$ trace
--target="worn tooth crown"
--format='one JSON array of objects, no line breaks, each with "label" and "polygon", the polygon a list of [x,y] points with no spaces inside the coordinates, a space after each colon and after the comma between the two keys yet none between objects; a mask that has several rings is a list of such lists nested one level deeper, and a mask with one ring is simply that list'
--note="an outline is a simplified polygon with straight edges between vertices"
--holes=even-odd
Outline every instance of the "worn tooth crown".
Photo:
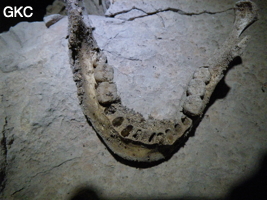
[{"label": "worn tooth crown", "polygon": [[94,76],[96,81],[99,82],[108,82],[113,80],[113,76],[114,72],[113,68],[109,65],[105,63],[102,63],[98,65],[97,66],[94,71]]},{"label": "worn tooth crown", "polygon": [[117,89],[115,83],[103,82],[99,84],[96,90],[97,95],[97,99],[100,104],[108,105],[118,100],[119,98],[117,94]]},{"label": "worn tooth crown", "polygon": [[193,79],[199,79],[203,81],[204,82],[206,83],[204,84],[208,84],[211,78],[211,76],[209,70],[207,66],[203,66],[205,67],[201,67],[194,72]]},{"label": "worn tooth crown", "polygon": [[92,28],[86,26],[82,19],[82,14],[81,10],[78,6],[77,0],[68,0],[67,5],[69,21],[69,55],[73,73],[73,78],[76,83],[78,97],[85,115],[111,152],[127,160],[142,162],[153,162],[163,160],[169,157],[173,154],[179,145],[183,138],[187,137],[195,122],[202,117],[205,108],[218,82],[222,79],[230,61],[236,56],[241,54],[247,43],[248,37],[246,37],[240,41],[239,36],[245,29],[257,19],[257,7],[252,1],[241,1],[236,3],[236,18],[234,28],[232,32],[220,50],[214,54],[214,58],[211,58],[208,66],[199,67],[194,73],[185,91],[185,97],[181,104],[183,108],[182,116],[180,120],[157,120],[150,117],[146,119],[140,114],[122,105],[117,90],[116,84],[113,82],[114,72],[113,68],[108,63],[107,58],[102,51],[98,48],[97,44],[92,35]]},{"label": "worn tooth crown", "polygon": [[197,79],[193,78],[189,83],[187,91],[187,93],[189,96],[194,95],[196,95],[200,97],[200,98],[204,98],[203,97],[205,93],[205,89],[206,85],[204,81],[201,79]]}]

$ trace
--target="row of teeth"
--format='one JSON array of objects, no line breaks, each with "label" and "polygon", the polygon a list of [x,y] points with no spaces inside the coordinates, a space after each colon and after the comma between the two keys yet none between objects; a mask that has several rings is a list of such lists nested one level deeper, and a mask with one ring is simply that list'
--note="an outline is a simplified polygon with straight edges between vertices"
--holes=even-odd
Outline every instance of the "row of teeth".
[{"label": "row of teeth", "polygon": [[99,53],[94,53],[91,57],[94,69],[94,76],[96,84],[96,96],[97,100],[101,106],[105,108],[105,113],[113,127],[120,135],[124,139],[126,139],[147,144],[173,144],[178,138],[182,136],[185,131],[191,126],[192,120],[185,116],[178,122],[165,121],[161,121],[153,119],[144,120],[141,114],[132,111],[121,105],[119,95],[118,97],[116,85],[113,81],[114,73],[113,68],[107,63],[107,59],[105,55],[101,52]]},{"label": "row of teeth", "polygon": [[209,83],[211,78],[211,75],[208,67],[201,67],[194,73],[193,77],[189,83],[186,93],[186,99],[183,106],[184,112],[186,114],[193,117],[201,115],[205,106],[206,106],[204,101],[203,101],[206,91],[206,87]]},{"label": "row of teeth", "polygon": [[109,105],[115,102],[119,101],[119,97],[117,94],[117,88],[115,84],[113,81],[114,75],[114,71],[112,67],[107,63],[107,59],[105,55],[102,53],[98,53],[100,54],[94,54],[93,59],[94,73],[94,77],[97,84],[96,85],[96,95],[98,102],[102,105]]}]

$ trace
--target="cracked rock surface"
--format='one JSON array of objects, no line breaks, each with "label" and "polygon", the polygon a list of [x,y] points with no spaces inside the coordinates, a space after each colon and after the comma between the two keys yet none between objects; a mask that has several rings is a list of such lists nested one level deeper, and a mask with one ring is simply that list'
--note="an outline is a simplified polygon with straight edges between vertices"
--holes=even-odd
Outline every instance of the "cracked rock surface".
[{"label": "cracked rock surface", "polygon": [[[196,16],[188,16],[171,11],[161,12],[132,20],[128,20],[113,18],[105,18],[97,16],[91,16],[90,19],[93,27],[95,27],[94,35],[100,48],[103,49],[108,58],[109,63],[115,68],[115,82],[117,83],[118,91],[124,105],[140,113],[146,118],[150,115],[157,119],[180,119],[181,106],[179,102],[183,96],[184,90],[192,76],[193,72],[199,67],[205,65],[207,61],[225,40],[231,30],[233,17],[233,11],[229,10],[222,13],[218,13],[216,16],[204,13]],[[226,20],[217,21],[222,17]],[[221,32],[222,28],[226,32]]]},{"label": "cracked rock surface", "polygon": [[[267,151],[267,123],[266,119],[267,105],[267,93],[261,89],[267,81],[266,48],[266,14],[267,6],[264,1],[256,0],[260,8],[261,19],[246,33],[253,36],[242,58],[242,63],[231,69],[223,81],[227,86],[217,91],[221,95],[228,87],[229,91],[226,96],[217,100],[207,111],[194,136],[189,139],[185,146],[168,161],[149,169],[136,169],[116,161],[106,149],[85,119],[79,106],[68,58],[67,35],[67,19],[64,18],[48,29],[43,22],[29,23],[23,22],[14,27],[9,32],[0,34],[0,91],[1,103],[0,107],[1,145],[1,170],[5,171],[3,186],[2,199],[64,199],[68,199],[81,187],[92,187],[100,198],[111,199],[190,197],[216,198],[225,196],[236,181],[243,179],[256,169],[259,157]],[[177,116],[177,102],[196,68],[204,65],[215,49],[219,48],[231,29],[233,21],[232,1],[195,1],[157,1],[153,3],[146,1],[114,1],[105,15],[112,17],[89,16],[95,29],[94,35],[99,45],[107,55],[109,62],[115,69],[114,78],[123,103],[146,116],[150,114],[157,118],[172,118]],[[172,11],[158,12],[172,7],[188,13],[205,13],[191,16]],[[148,15],[144,17],[137,16]]]}]

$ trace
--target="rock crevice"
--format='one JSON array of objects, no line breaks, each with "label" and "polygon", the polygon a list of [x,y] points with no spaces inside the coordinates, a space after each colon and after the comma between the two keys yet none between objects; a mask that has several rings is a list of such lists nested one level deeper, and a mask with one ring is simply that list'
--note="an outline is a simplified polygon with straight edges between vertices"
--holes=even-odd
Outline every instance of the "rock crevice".
[{"label": "rock crevice", "polygon": [[218,14],[234,10],[234,8],[229,8],[225,10],[219,11],[209,11],[205,10],[198,12],[187,12],[177,8],[170,8],[162,9],[151,12],[147,12],[144,10],[140,8],[136,7],[133,7],[129,10],[124,10],[119,12],[113,13],[109,15],[110,14],[105,15],[108,17],[116,18],[117,17],[121,19],[122,18],[123,18],[122,16],[118,17],[118,15],[120,15],[132,13],[135,11],[138,11],[138,15],[136,12],[135,14],[140,16],[128,17],[127,21],[131,21],[136,19],[145,17],[158,14],[163,12],[167,12],[169,11],[180,14],[181,15],[189,16],[193,16],[205,14],[209,14],[211,15]]}]

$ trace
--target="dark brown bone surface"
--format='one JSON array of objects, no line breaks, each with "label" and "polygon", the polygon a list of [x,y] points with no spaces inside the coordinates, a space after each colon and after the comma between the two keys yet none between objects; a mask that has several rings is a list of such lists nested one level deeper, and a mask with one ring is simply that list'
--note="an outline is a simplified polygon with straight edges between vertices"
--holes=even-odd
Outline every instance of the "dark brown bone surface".
[{"label": "dark brown bone surface", "polygon": [[69,21],[69,38],[70,60],[78,92],[78,96],[85,115],[104,142],[113,153],[129,161],[148,162],[153,162],[163,160],[170,156],[179,144],[183,137],[184,139],[193,127],[195,121],[201,117],[218,82],[222,79],[229,64],[235,57],[240,55],[245,47],[249,37],[244,37],[241,41],[239,38],[242,32],[257,19],[257,9],[255,4],[250,1],[240,1],[236,3],[235,9],[236,17],[233,30],[221,49],[215,53],[213,58],[209,61],[208,66],[199,67],[194,73],[186,91],[187,95],[183,103],[183,115],[180,120],[157,120],[152,118],[144,119],[142,115],[128,108],[121,104],[120,98],[117,93],[116,85],[113,81],[113,68],[109,65],[106,57],[103,52],[99,49],[93,37],[91,27],[87,27],[83,21],[82,14],[82,8],[78,6],[78,0],[68,0],[67,5]]}]

